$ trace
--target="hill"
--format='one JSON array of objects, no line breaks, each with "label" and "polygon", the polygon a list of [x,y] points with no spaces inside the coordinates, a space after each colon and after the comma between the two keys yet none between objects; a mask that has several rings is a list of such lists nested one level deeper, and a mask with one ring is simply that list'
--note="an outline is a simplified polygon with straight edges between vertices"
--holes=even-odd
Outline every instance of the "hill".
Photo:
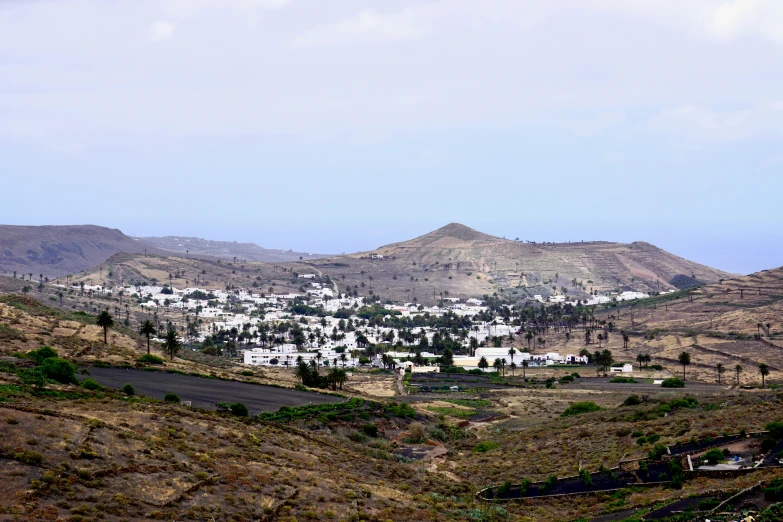
[{"label": "hill", "polygon": [[573,243],[527,243],[495,237],[456,223],[452,223],[432,232],[408,241],[386,245],[369,252],[313,261],[310,265],[353,287],[371,283],[376,294],[396,300],[416,297],[420,301],[430,302],[442,294],[457,297],[474,297],[486,294],[505,293],[521,297],[559,295],[564,293],[572,297],[586,297],[592,293],[630,290],[648,292],[676,289],[693,284],[711,283],[734,276],[728,273],[689,261],[644,242],[626,244],[600,241]]},{"label": "hill", "polygon": [[36,280],[40,274],[46,277],[54,277],[79,272],[104,262],[110,257],[119,252],[134,253],[161,253],[154,248],[140,241],[127,236],[118,230],[92,225],[56,226],[22,226],[0,225],[0,268],[6,275],[15,272],[22,274],[32,274]]},{"label": "hill", "polygon": [[216,241],[193,237],[171,236],[163,237],[141,237],[137,239],[158,249],[179,254],[186,254],[202,256],[207,256],[218,259],[229,260],[236,258],[252,262],[280,263],[321,258],[326,255],[301,252],[295,252],[291,250],[269,249],[261,247],[254,243],[245,243],[225,241]]}]

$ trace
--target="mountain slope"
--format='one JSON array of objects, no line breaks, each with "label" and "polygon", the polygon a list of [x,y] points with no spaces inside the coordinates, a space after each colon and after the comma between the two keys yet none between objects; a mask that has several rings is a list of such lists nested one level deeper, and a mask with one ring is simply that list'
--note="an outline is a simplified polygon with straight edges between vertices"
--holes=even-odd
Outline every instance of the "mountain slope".
[{"label": "mountain slope", "polygon": [[15,271],[21,274],[32,274],[35,279],[40,273],[47,277],[58,276],[78,272],[99,264],[118,252],[137,253],[162,253],[152,247],[127,236],[118,230],[92,225],[58,226],[22,226],[0,225],[0,270],[7,274]]},{"label": "mountain slope", "polygon": [[456,223],[452,223],[432,232],[408,241],[386,245],[372,251],[312,262],[327,275],[339,277],[351,286],[371,280],[377,294],[394,299],[415,296],[420,300],[430,301],[442,293],[457,297],[477,296],[508,291],[520,296],[563,294],[563,287],[569,296],[586,296],[592,291],[634,290],[648,292],[675,289],[687,282],[711,283],[730,278],[731,274],[689,261],[644,242],[627,244],[607,242],[553,243],[526,243],[495,237]]},{"label": "mountain slope", "polygon": [[175,236],[167,236],[163,237],[141,237],[136,239],[159,249],[178,254],[188,254],[206,256],[219,259],[230,260],[235,257],[253,262],[279,263],[295,261],[302,259],[315,259],[327,256],[318,254],[295,252],[291,250],[267,249],[252,243],[245,243],[208,240],[200,238]]}]

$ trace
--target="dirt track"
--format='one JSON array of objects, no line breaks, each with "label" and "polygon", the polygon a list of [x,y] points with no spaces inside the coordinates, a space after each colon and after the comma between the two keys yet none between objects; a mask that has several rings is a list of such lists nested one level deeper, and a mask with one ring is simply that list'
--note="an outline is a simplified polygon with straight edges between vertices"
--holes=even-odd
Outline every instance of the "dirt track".
[{"label": "dirt track", "polygon": [[345,399],[329,395],[268,386],[243,383],[168,373],[116,368],[100,368],[90,367],[90,376],[78,375],[80,379],[90,377],[107,387],[119,389],[126,383],[132,384],[136,393],[163,400],[166,393],[176,393],[182,401],[191,401],[192,406],[215,410],[217,402],[241,402],[247,406],[251,414],[277,410],[282,406],[298,406],[308,404],[316,404],[340,402]]}]

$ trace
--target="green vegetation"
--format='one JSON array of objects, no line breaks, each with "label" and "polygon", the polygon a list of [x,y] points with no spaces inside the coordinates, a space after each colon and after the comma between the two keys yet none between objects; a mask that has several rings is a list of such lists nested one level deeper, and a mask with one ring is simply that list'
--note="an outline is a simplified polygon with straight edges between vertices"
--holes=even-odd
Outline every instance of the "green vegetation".
[{"label": "green vegetation", "polygon": [[88,390],[97,391],[102,389],[103,387],[96,381],[90,378],[89,378],[82,381],[81,386],[86,389]]},{"label": "green vegetation", "polygon": [[129,382],[122,387],[122,391],[127,395],[130,396],[134,396],[135,394],[135,389]]},{"label": "green vegetation", "polygon": [[492,406],[492,402],[488,400],[484,399],[444,399],[444,402],[447,402],[458,405],[473,408],[484,408]]},{"label": "green vegetation", "polygon": [[473,449],[473,453],[485,453],[494,449],[500,447],[500,444],[494,441],[483,441],[476,444]]},{"label": "green vegetation", "polygon": [[665,379],[662,383],[660,387],[669,388],[684,388],[685,386],[684,381],[675,377]]},{"label": "green vegetation", "polygon": [[168,403],[180,403],[181,401],[178,395],[168,392],[170,393],[166,393],[164,397],[164,401]]},{"label": "green vegetation", "polygon": [[581,402],[577,402],[569,406],[561,415],[561,417],[565,417],[598,411],[600,411],[604,409],[591,401],[585,401]]},{"label": "green vegetation", "polygon": [[444,415],[460,418],[466,418],[475,415],[477,411],[470,409],[465,409],[449,407],[443,407],[431,406],[426,409],[433,412]]},{"label": "green vegetation", "polygon": [[706,463],[710,465],[714,465],[724,461],[725,459],[724,455],[722,451],[718,449],[712,449],[707,451],[703,457],[703,459]]},{"label": "green vegetation", "polygon": [[[342,413],[357,409],[365,405],[365,400],[357,398],[353,398],[343,403],[313,404],[296,407],[289,407],[283,406],[276,412],[270,412],[262,413],[257,416],[258,420],[266,421],[287,423],[295,420],[315,417],[327,413]],[[338,419],[335,415],[334,420]]]},{"label": "green vegetation", "polygon": [[164,362],[162,358],[151,354],[144,354],[139,360],[139,362],[143,363],[156,365],[160,365]]},{"label": "green vegetation", "polygon": [[610,380],[610,383],[621,383],[634,384],[639,382],[634,379],[635,378],[628,377],[624,377],[616,376]]}]

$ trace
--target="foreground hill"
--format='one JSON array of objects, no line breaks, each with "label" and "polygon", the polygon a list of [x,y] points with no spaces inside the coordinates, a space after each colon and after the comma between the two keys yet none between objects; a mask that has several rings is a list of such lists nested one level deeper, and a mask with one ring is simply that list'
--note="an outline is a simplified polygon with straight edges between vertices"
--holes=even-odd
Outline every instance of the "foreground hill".
[{"label": "foreground hill", "polygon": [[5,274],[16,272],[27,275],[32,274],[34,279],[38,279],[39,274],[49,278],[82,271],[104,262],[111,256],[119,252],[134,253],[157,253],[156,249],[124,234],[120,230],[91,225],[57,226],[22,226],[0,225],[0,270]]},{"label": "foreground hill", "polygon": [[639,242],[628,244],[604,242],[558,243],[541,244],[525,243],[491,236],[459,224],[453,223],[409,241],[387,245],[370,252],[314,261],[313,267],[352,286],[371,281],[376,294],[394,299],[417,298],[421,301],[431,301],[442,294],[457,297],[472,297],[505,292],[522,296],[564,294],[564,289],[569,296],[582,297],[593,291],[633,290],[647,292],[674,289],[701,282],[708,283],[730,278],[731,274],[686,260],[647,243]]},{"label": "foreground hill", "polygon": [[136,239],[159,249],[178,254],[186,254],[207,256],[218,259],[229,260],[236,258],[252,262],[281,263],[286,262],[321,258],[326,256],[319,254],[296,252],[291,250],[267,249],[253,243],[241,243],[237,242],[208,240],[200,238],[176,236],[166,236],[164,237],[141,237]]}]

